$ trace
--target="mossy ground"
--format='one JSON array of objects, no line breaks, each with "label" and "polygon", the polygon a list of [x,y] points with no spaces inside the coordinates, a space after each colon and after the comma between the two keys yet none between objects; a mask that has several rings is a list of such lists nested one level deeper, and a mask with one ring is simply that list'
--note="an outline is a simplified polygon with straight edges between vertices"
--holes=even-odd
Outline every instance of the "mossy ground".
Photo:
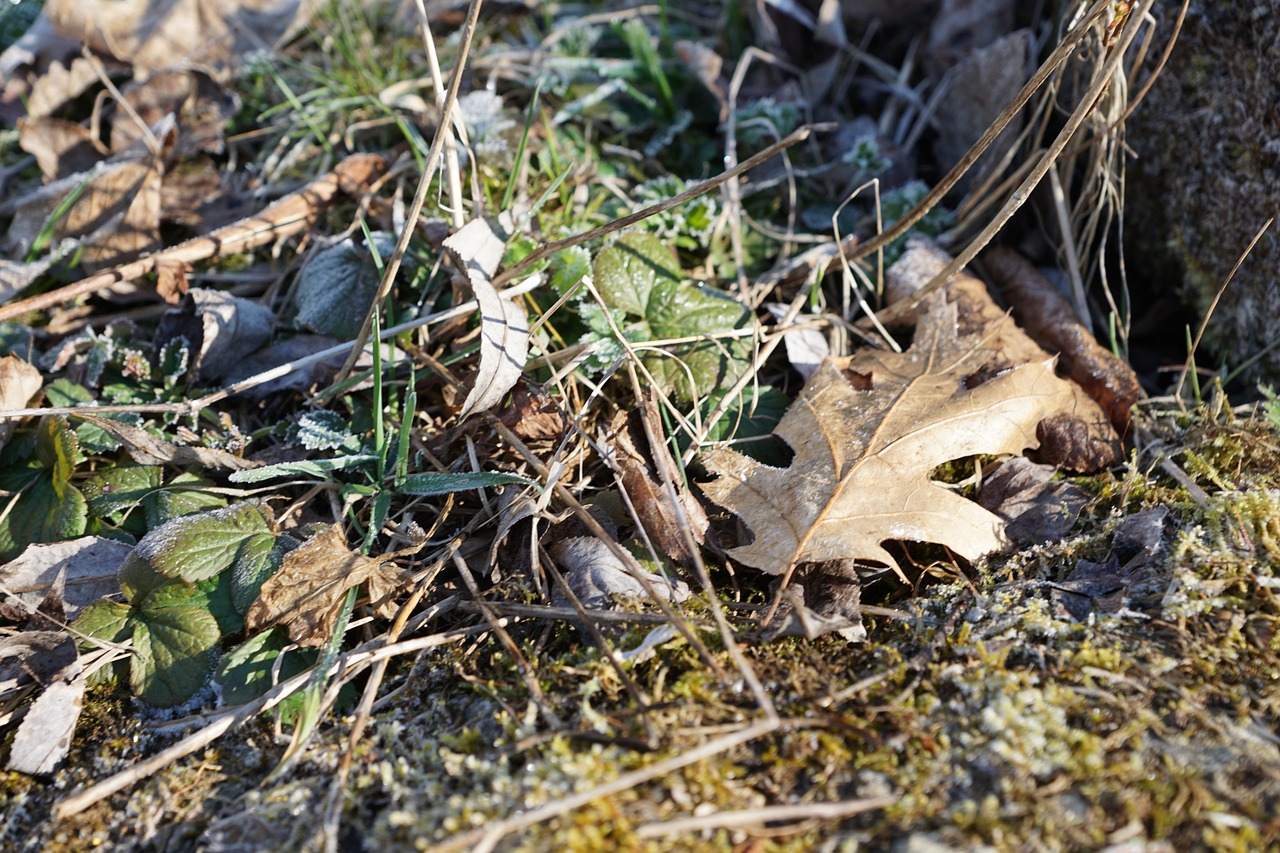
[{"label": "mossy ground", "polygon": [[[1143,474],[1144,454],[1105,486],[1070,537],[991,562],[962,580],[928,584],[899,605],[912,619],[868,618],[868,641],[853,645],[832,637],[740,645],[783,719],[771,733],[503,837],[500,849],[775,850],[874,849],[929,840],[954,848],[1095,849],[1124,841],[1162,841],[1177,849],[1259,850],[1280,846],[1280,631],[1275,589],[1280,575],[1280,490],[1276,431],[1262,420],[1240,420],[1225,410],[1164,418],[1157,425],[1209,498],[1200,504],[1158,470]],[[536,701],[516,667],[491,636],[425,653],[387,679],[392,698],[376,713],[356,754],[343,809],[343,838],[357,849],[426,849],[477,837],[500,821],[658,763],[761,718],[751,692],[735,677],[723,682],[683,641],[671,641],[628,671],[651,701],[639,709],[601,654],[570,623],[527,620],[508,628],[537,677],[543,698]],[[163,746],[119,694],[91,694],[72,758],[50,785],[10,775],[6,781],[7,845],[30,849],[83,849],[86,842],[160,849],[306,849],[317,843],[317,822],[351,719],[332,719],[304,761],[284,779],[262,782],[284,750],[269,721],[256,722],[71,820],[55,825],[42,821],[53,799]],[[1081,557],[1102,558],[1118,521],[1145,505],[1171,509],[1162,555],[1121,613],[1074,621],[1054,603],[1053,586]],[[893,804],[842,820],[742,821],[673,836],[658,833],[662,821],[774,806],[886,796]],[[702,633],[722,668],[736,671],[714,632]],[[615,637],[619,649],[637,644],[644,629]],[[550,726],[539,702],[562,722]]]}]

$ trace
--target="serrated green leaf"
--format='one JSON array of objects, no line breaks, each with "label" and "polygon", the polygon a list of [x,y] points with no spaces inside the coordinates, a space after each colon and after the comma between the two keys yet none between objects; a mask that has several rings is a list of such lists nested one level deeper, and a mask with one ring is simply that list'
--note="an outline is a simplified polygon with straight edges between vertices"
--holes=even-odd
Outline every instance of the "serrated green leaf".
[{"label": "serrated green leaf", "polygon": [[361,454],[339,457],[334,459],[310,460],[272,465],[251,469],[246,469],[234,472],[229,478],[234,483],[252,483],[285,476],[306,476],[327,479],[325,475],[333,471],[347,469],[369,462],[376,461],[377,457],[369,454]]},{"label": "serrated green leaf", "polygon": [[82,487],[90,511],[95,517],[107,519],[140,505],[162,483],[162,469],[158,466],[120,466],[102,470],[90,476]]},{"label": "serrated green leaf", "polygon": [[263,504],[251,501],[216,510],[172,519],[146,535],[139,543],[134,552],[161,574],[194,582],[211,577],[231,567],[239,554],[242,543],[253,536],[272,533],[272,520],[269,509]]},{"label": "serrated green leaf", "polygon": [[[631,341],[664,340],[719,334],[748,326],[751,312],[725,294],[683,282],[671,248],[650,234],[630,234],[600,252],[595,265],[596,285],[609,308],[625,312],[626,324],[619,324],[626,338]],[[742,337],[693,341],[664,347],[666,355],[646,354],[640,359],[661,387],[674,390],[681,399],[694,399],[725,383],[735,362],[743,360],[750,351],[750,341]]]},{"label": "serrated green leaf", "polygon": [[28,478],[16,498],[6,498],[7,512],[0,516],[0,561],[13,558],[29,544],[57,542],[78,537],[85,532],[88,514],[86,501],[78,490],[65,481],[58,481],[51,470],[26,468],[18,472]]},{"label": "serrated green leaf", "polygon": [[[121,603],[103,599],[84,608],[72,624],[73,628],[80,633],[101,641],[112,643],[123,643],[133,633],[132,609]],[[88,684],[94,686],[109,684],[124,677],[128,670],[129,663],[128,659],[116,661],[113,665],[99,668],[89,677]],[[82,641],[81,646],[86,649],[90,646]]]},{"label": "serrated green leaf", "polygon": [[590,253],[583,247],[579,246],[557,252],[551,260],[552,269],[550,281],[552,288],[562,295],[569,292],[585,275],[590,275],[592,271]]},{"label": "serrated green leaf", "polygon": [[196,474],[184,472],[174,477],[171,481],[147,496],[143,503],[146,512],[148,528],[155,529],[171,519],[224,507],[228,504],[225,497],[204,490],[214,487],[212,482]]},{"label": "serrated green leaf", "polygon": [[126,558],[120,569],[121,590],[126,600],[135,604],[143,599],[153,590],[174,580],[156,571],[145,557],[140,554],[136,546]]},{"label": "serrated green leaf", "polygon": [[421,496],[432,496],[509,484],[535,485],[534,481],[518,475],[494,472],[475,472],[471,473],[441,473],[408,475],[399,489],[400,493]]},{"label": "serrated green leaf", "polygon": [[[284,629],[276,628],[253,636],[224,656],[215,677],[221,687],[224,701],[229,705],[243,704],[258,698],[273,686],[273,671],[276,661],[289,641]],[[317,651],[296,649],[286,653],[280,664],[278,677],[281,681],[303,672],[314,663]]]},{"label": "serrated green leaf", "polygon": [[297,441],[307,450],[332,450],[340,447],[347,441],[353,437],[348,420],[338,413],[330,411],[320,411],[306,413],[297,420]]},{"label": "serrated green leaf", "polygon": [[221,636],[215,617],[206,608],[207,600],[189,583],[172,582],[151,591],[136,608],[133,638],[135,655],[131,663],[131,684],[135,694],[151,705],[169,707],[187,701],[206,683],[215,662],[215,650]]},{"label": "serrated green leaf", "polygon": [[[768,464],[785,465],[792,454],[784,443],[771,436],[791,402],[782,392],[770,386],[762,386],[754,389],[748,388],[734,398],[720,419],[707,427],[706,442],[738,441],[734,449]],[[723,392],[709,395],[702,407],[703,418],[709,417],[720,405],[724,397]],[[761,441],[749,441],[758,437]]]}]

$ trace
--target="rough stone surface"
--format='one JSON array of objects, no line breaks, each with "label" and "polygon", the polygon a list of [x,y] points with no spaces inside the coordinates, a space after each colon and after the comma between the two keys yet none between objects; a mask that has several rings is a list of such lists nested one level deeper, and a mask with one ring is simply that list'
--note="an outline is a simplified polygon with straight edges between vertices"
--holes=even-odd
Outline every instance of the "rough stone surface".
[{"label": "rough stone surface", "polygon": [[[1130,269],[1159,289],[1176,289],[1202,317],[1241,253],[1267,219],[1280,214],[1280,20],[1280,0],[1193,0],[1172,58],[1129,125],[1127,140],[1139,157],[1127,170],[1127,256]],[[1248,257],[1212,315],[1207,340],[1213,359],[1198,357],[1201,366],[1236,368],[1275,342],[1280,321],[1280,226],[1273,225]],[[1280,383],[1280,348],[1268,350],[1249,371],[1249,378]],[[1179,3],[1157,4],[1161,20],[1153,54],[1158,55],[1171,32]]]}]

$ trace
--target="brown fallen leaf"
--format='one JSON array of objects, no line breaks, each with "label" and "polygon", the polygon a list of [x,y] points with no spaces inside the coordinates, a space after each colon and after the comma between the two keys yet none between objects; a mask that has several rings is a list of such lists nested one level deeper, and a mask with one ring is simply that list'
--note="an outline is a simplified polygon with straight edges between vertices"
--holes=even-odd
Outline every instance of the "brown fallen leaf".
[{"label": "brown fallen leaf", "polygon": [[85,172],[105,157],[107,151],[88,128],[78,123],[51,117],[37,117],[18,120],[19,146],[35,157],[45,181],[50,182]]},{"label": "brown fallen leaf", "polygon": [[1089,498],[1070,482],[1051,480],[1057,469],[1053,466],[1039,465],[1024,457],[1015,457],[1000,464],[993,474],[985,476],[975,500],[1007,522],[1006,533],[1012,541],[1029,544],[1062,537],[1071,529]]},{"label": "brown fallen leaf", "polygon": [[610,462],[615,466],[623,486],[645,531],[656,546],[679,563],[690,565],[695,557],[693,549],[705,542],[708,520],[704,510],[684,486],[684,481],[667,445],[661,443],[655,446],[648,436],[660,439],[664,435],[661,420],[651,392],[642,399],[638,408],[628,412],[619,412],[611,425],[611,444],[616,454]]},{"label": "brown fallen leaf", "polygon": [[[1036,455],[1041,461],[1082,472],[1093,471],[1111,464],[1120,456],[1121,442],[1106,413],[1083,387],[1069,382],[1074,403],[1046,417],[1037,428],[1040,445]],[[988,360],[971,382],[986,376],[994,376],[1014,366],[1043,360],[1050,355],[1019,327],[992,299],[984,282],[962,270],[943,288],[947,301],[956,305],[960,334],[978,336],[988,341]],[[891,302],[906,298],[921,288],[949,263],[951,258],[932,241],[923,237],[911,237],[902,257],[886,272],[886,297]],[[907,315],[911,319],[918,318],[924,309],[922,304]]]},{"label": "brown fallen leaf", "polygon": [[1167,579],[1156,583],[1152,589],[1153,572],[1163,547],[1165,522],[1169,513],[1167,507],[1153,507],[1124,518],[1115,529],[1110,552],[1100,564],[1081,559],[1065,580],[1053,585],[1053,601],[1058,611],[1078,621],[1086,621],[1096,613],[1114,614],[1129,606],[1133,598],[1149,592],[1162,598],[1167,588]]},{"label": "brown fallen leaf", "polygon": [[[41,388],[43,383],[41,373],[37,368],[15,355],[0,356],[0,411],[24,409]],[[7,419],[0,419],[0,448],[4,447],[13,432],[15,420]]]},{"label": "brown fallen leaf", "polygon": [[[615,597],[631,598],[644,601],[649,599],[649,592],[639,578],[644,578],[655,593],[677,603],[688,599],[690,592],[686,583],[645,570],[633,557],[624,562],[601,540],[593,536],[579,536],[562,539],[553,543],[548,549],[561,567],[566,584],[583,607],[589,609],[612,609],[616,608]],[[570,606],[570,599],[559,586],[552,588],[551,600],[557,606]]]},{"label": "brown fallen leaf", "polygon": [[[180,338],[187,342],[191,358],[191,369],[198,380],[204,382],[219,379],[236,369],[248,355],[266,344],[270,340],[275,318],[270,309],[254,301],[212,289],[195,288],[188,291],[177,306],[165,312],[157,326],[154,344],[157,353]],[[165,283],[164,272],[174,266],[168,263],[158,266],[161,284]]]},{"label": "brown fallen leaf", "polygon": [[1075,404],[1070,384],[1054,375],[1051,359],[1020,365],[970,385],[992,358],[989,339],[958,335],[956,306],[935,293],[918,325],[912,347],[904,353],[865,351],[847,359],[824,361],[780,422],[777,433],[796,453],[789,468],[774,468],[725,448],[703,454],[708,469],[719,477],[703,487],[710,500],[738,514],[754,534],[754,542],[728,551],[741,562],[774,574],[789,574],[798,563],[865,560],[887,565],[907,580],[895,558],[881,544],[889,539],[939,543],[968,560],[1008,546],[1004,520],[930,479],[931,472],[944,462],[979,454],[1018,454],[1037,445],[1036,426],[1042,419]]},{"label": "brown fallen leaf", "polygon": [[62,578],[61,604],[67,617],[72,618],[82,609],[104,597],[120,592],[119,569],[132,548],[129,544],[97,536],[87,536],[76,539],[48,544],[31,544],[14,560],[0,566],[0,587],[5,593],[23,599],[28,611],[40,606],[47,595]]},{"label": "brown fallen leaf", "polygon": [[46,775],[52,773],[68,754],[82,706],[88,679],[78,660],[74,660],[59,673],[27,710],[13,737],[6,766],[9,770],[32,775]]},{"label": "brown fallen leaf", "polygon": [[777,613],[762,632],[762,639],[769,641],[786,636],[801,636],[811,640],[828,633],[837,633],[848,642],[860,642],[867,637],[861,614],[861,581],[853,560],[844,560],[822,564],[807,564],[798,568],[782,593]]},{"label": "brown fallen leaf", "polygon": [[982,257],[983,268],[1011,306],[1018,323],[1047,351],[1059,354],[1060,369],[1089,393],[1105,410],[1117,431],[1123,434],[1128,430],[1132,406],[1143,396],[1140,384],[1131,367],[1099,344],[1095,337],[1080,323],[1070,303],[1045,276],[1017,252],[1006,248],[989,249]]},{"label": "brown fallen leaf", "polygon": [[364,583],[370,603],[384,615],[395,614],[390,599],[402,586],[405,576],[388,561],[407,552],[401,550],[377,559],[349,551],[340,525],[334,524],[312,537],[285,556],[280,569],[263,583],[258,597],[246,615],[246,627],[252,633],[277,625],[285,625],[292,641],[304,646],[321,646],[330,640],[347,589]]}]

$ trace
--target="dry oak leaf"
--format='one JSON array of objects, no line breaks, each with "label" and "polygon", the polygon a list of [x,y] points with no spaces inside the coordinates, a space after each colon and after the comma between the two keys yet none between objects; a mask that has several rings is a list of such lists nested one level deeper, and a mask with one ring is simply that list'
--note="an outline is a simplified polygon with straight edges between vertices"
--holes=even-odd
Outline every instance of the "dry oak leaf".
[{"label": "dry oak leaf", "polygon": [[375,607],[384,606],[401,586],[401,573],[386,561],[404,552],[397,552],[378,559],[349,551],[340,525],[334,524],[313,536],[297,548],[285,555],[280,569],[263,583],[258,597],[246,615],[246,627],[251,634],[279,624],[286,626],[291,640],[303,646],[319,646],[328,642],[333,632],[347,589],[365,583],[368,597]]},{"label": "dry oak leaf", "polygon": [[1055,375],[1053,359],[1023,364],[969,387],[991,358],[986,338],[956,335],[956,307],[937,294],[920,320],[912,347],[904,353],[867,351],[846,359],[824,361],[780,423],[776,432],[796,451],[792,465],[783,470],[723,448],[704,454],[705,465],[719,477],[702,488],[711,500],[739,515],[755,535],[753,543],[728,551],[738,561],[774,574],[785,574],[798,564],[852,559],[879,562],[906,576],[882,543],[890,539],[937,543],[970,560],[1008,545],[1003,519],[930,479],[931,471],[945,462],[977,454],[1018,454],[1037,445],[1036,426],[1043,419],[1073,406],[1071,385]]}]

